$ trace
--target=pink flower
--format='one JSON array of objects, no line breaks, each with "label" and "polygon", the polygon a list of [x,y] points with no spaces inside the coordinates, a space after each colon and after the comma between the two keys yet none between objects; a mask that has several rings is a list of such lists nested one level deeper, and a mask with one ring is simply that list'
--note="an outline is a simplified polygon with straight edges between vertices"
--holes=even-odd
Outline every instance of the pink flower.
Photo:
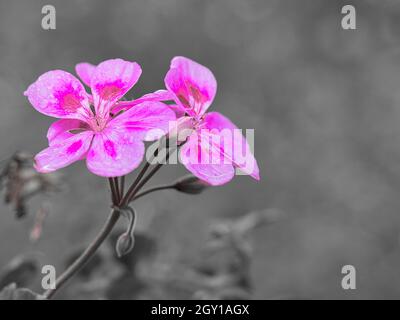
[{"label": "pink flower", "polygon": [[[221,185],[226,183],[234,177],[236,168],[258,180],[260,179],[258,166],[247,141],[235,125],[227,118],[217,112],[206,113],[216,94],[217,84],[212,72],[207,68],[187,58],[181,57],[175,57],[165,78],[165,85],[172,98],[176,103],[175,109],[185,115],[178,120],[178,125],[187,130],[189,122],[193,131],[188,138],[186,143],[181,147],[180,154],[181,161],[191,173],[212,185]],[[168,97],[167,93],[163,93],[164,97]]]},{"label": "pink flower", "polygon": [[87,63],[78,64],[75,69],[84,83],[90,86],[92,95],[87,94],[84,87],[79,80],[69,73],[61,70],[49,71],[42,75],[26,90],[25,94],[35,109],[46,115],[60,119],[50,126],[47,136],[50,146],[35,156],[35,168],[42,173],[51,172],[67,166],[76,161],[86,159],[87,168],[95,174],[107,177],[113,177],[125,175],[135,169],[143,159],[144,151],[144,141],[154,140],[160,137],[154,134],[155,128],[160,135],[168,131],[169,122],[175,120],[175,115],[165,104],[155,101],[144,101],[136,105],[125,112],[112,116],[119,100],[135,85],[141,74],[141,68],[137,63],[125,61],[120,59],[113,59],[102,62],[97,67]]}]

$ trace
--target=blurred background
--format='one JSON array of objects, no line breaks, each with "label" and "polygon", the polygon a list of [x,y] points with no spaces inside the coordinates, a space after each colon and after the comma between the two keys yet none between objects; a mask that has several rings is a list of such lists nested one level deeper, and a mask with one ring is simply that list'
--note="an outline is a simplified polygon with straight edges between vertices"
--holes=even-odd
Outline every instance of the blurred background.
[{"label": "blurred background", "polygon": [[[165,191],[142,198],[135,205],[139,218],[137,245],[133,254],[121,262],[114,258],[112,238],[102,249],[87,269],[60,294],[59,298],[138,298],[183,298],[320,299],[400,298],[400,68],[400,2],[395,0],[350,1],[357,11],[357,30],[343,30],[341,9],[349,1],[313,0],[134,0],[0,1],[0,159],[3,165],[18,150],[34,154],[48,145],[45,136],[52,119],[39,114],[29,104],[22,92],[40,75],[53,68],[74,72],[75,63],[85,61],[96,64],[106,59],[118,57],[140,63],[145,72],[128,97],[132,98],[164,87],[163,80],[171,59],[177,55],[187,56],[209,67],[218,79],[218,92],[211,109],[224,113],[241,128],[255,128],[255,154],[260,167],[262,180],[258,183],[247,176],[238,176],[228,185],[207,190],[200,195],[194,196]],[[53,263],[59,273],[83,249],[99,230],[109,212],[108,181],[89,173],[82,161],[61,171],[60,191],[31,198],[25,218],[16,219],[14,206],[0,203],[0,264],[3,286],[12,281],[40,292],[40,266]],[[341,268],[349,263],[357,269],[357,289],[345,291],[341,286]],[[151,184],[168,182],[186,173],[182,166],[168,166],[158,173]],[[56,30],[41,29],[42,7],[50,3],[56,7]]]}]

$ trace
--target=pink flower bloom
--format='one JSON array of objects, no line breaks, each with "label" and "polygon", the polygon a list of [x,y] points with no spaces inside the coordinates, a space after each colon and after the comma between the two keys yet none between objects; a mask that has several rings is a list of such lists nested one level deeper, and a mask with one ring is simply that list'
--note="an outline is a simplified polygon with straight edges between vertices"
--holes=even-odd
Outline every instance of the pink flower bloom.
[{"label": "pink flower bloom", "polygon": [[[27,90],[25,94],[35,109],[46,115],[60,119],[50,126],[47,136],[50,146],[35,156],[35,166],[38,171],[43,173],[55,171],[79,160],[86,159],[88,169],[95,174],[107,177],[113,177],[125,175],[135,169],[143,159],[144,151],[144,141],[158,139],[159,136],[154,135],[154,129],[161,129],[157,132],[167,132],[169,123],[175,119],[175,114],[165,104],[155,101],[145,101],[138,103],[127,111],[114,116],[110,114],[121,98],[135,85],[141,74],[141,68],[137,63],[125,61],[120,59],[106,60],[97,66],[86,63],[77,64],[76,69],[83,82],[91,88],[92,95],[87,94],[81,82],[72,75],[64,71],[59,70],[49,71],[38,78]],[[148,135],[148,131],[152,131],[152,136]]]},{"label": "pink flower bloom", "polygon": [[[218,112],[206,113],[216,94],[217,83],[211,71],[205,67],[187,58],[181,57],[175,57],[165,78],[165,85],[176,104],[175,108],[185,115],[177,121],[179,126],[187,130],[188,121],[194,130],[180,150],[180,159],[187,169],[199,178],[213,185],[221,185],[226,183],[234,177],[236,168],[258,180],[260,179],[258,165],[246,140],[235,125],[228,119]],[[203,161],[209,155],[214,161]]]}]

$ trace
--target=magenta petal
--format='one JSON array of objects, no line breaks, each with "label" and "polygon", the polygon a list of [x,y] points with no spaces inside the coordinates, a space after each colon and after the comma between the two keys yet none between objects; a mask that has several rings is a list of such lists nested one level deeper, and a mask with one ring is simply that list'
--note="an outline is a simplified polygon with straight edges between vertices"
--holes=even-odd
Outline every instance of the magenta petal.
[{"label": "magenta petal", "polygon": [[234,165],[240,169],[243,172],[251,176],[257,180],[260,180],[259,169],[257,162],[246,139],[243,136],[241,132],[228,118],[217,112],[210,112],[205,116],[204,123],[204,127],[211,130],[216,130],[220,132],[222,136],[226,134],[231,138],[224,140],[228,142],[230,141],[231,145],[223,149],[224,153],[233,160]]},{"label": "magenta petal", "polygon": [[169,131],[168,135],[170,139],[170,141],[176,141],[179,143],[185,142],[195,131],[195,130],[193,118],[185,116],[182,116],[172,123],[170,125]]},{"label": "magenta petal", "polygon": [[82,121],[74,119],[61,119],[53,123],[49,128],[47,134],[48,141],[50,146],[56,145],[64,140],[74,136],[74,133],[71,133],[72,130],[87,130],[88,128],[87,124]]},{"label": "magenta petal", "polygon": [[135,62],[131,62],[120,59],[113,59],[111,60],[107,60],[99,64],[93,72],[91,80],[91,87],[93,99],[97,114],[99,114],[103,116],[109,112],[112,105],[129,91],[137,82],[142,72],[140,66]]},{"label": "magenta petal", "polygon": [[173,101],[174,99],[174,95],[168,91],[166,90],[158,90],[152,93],[146,94],[139,98],[134,100],[136,103],[137,104],[147,101]]},{"label": "magenta petal", "polygon": [[109,177],[116,177],[126,175],[138,167],[142,160],[144,155],[144,142],[129,134],[129,132],[114,129],[107,129],[100,133],[96,134],[86,160],[88,169],[93,173],[100,176]]},{"label": "magenta petal", "polygon": [[194,113],[199,116],[203,115],[211,104],[216,94],[217,84],[215,77],[209,69],[185,57],[175,57],[171,63],[170,69],[165,78],[165,84],[167,89],[173,93],[174,93],[176,102],[186,108],[193,110]]},{"label": "magenta petal", "polygon": [[110,129],[117,129],[126,132],[127,135],[130,135],[142,140],[151,141],[156,140],[168,133],[170,125],[174,122],[176,118],[175,114],[168,106],[163,103],[154,101],[147,101],[133,107],[110,121],[109,126]]},{"label": "magenta petal", "polygon": [[116,114],[122,110],[127,110],[134,106],[144,102],[151,101],[173,101],[174,99],[174,95],[168,91],[166,90],[159,90],[152,93],[146,94],[143,96],[137,99],[130,101],[122,101],[118,102],[113,108],[112,111],[115,115]]},{"label": "magenta petal", "polygon": [[96,67],[95,65],[89,63],[83,62],[84,63],[80,63],[75,66],[75,70],[77,74],[80,78],[86,85],[90,87],[92,75]]},{"label": "magenta petal", "polygon": [[175,112],[176,118],[180,118],[185,116],[186,112],[185,108],[184,108],[180,105],[176,104],[175,104],[168,105],[168,107]]},{"label": "magenta petal", "polygon": [[88,97],[83,86],[77,78],[67,72],[60,70],[56,70],[47,72],[39,77],[36,82],[30,85],[24,94],[36,110],[46,115],[58,118],[75,118],[84,119],[90,110]]},{"label": "magenta petal", "polygon": [[[212,185],[222,185],[232,180],[235,174],[235,171],[232,163],[224,163],[222,157],[218,151],[214,149],[205,141],[197,136],[197,134],[193,134],[185,144],[180,148],[180,159],[183,165],[192,173],[200,179]],[[206,160],[202,155],[208,155],[208,159]],[[216,163],[213,159],[217,159]]]},{"label": "magenta petal", "polygon": [[35,156],[35,167],[38,172],[45,173],[52,172],[61,168],[65,167],[74,162],[82,159],[86,154],[89,148],[92,139],[93,133],[88,131],[82,133],[74,135],[70,138],[66,139],[59,143],[51,146],[45,149]]}]

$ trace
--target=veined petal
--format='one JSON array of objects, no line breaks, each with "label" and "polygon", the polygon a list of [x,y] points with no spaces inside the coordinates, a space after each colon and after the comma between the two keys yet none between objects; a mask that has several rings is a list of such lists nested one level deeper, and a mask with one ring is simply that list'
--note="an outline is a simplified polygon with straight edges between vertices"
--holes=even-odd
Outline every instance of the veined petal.
[{"label": "veined petal", "polygon": [[75,66],[75,70],[80,79],[88,86],[89,86],[90,88],[92,75],[96,67],[95,65],[89,63],[83,62],[84,63],[79,63]]},{"label": "veined petal", "polygon": [[92,139],[94,133],[87,131],[75,135],[45,149],[35,156],[35,166],[36,170],[42,173],[46,173],[55,171],[59,169],[67,166],[72,163],[82,159],[86,154],[90,146]]},{"label": "veined petal", "polygon": [[175,112],[176,118],[180,118],[185,116],[186,110],[180,105],[176,104],[175,104],[168,105],[168,107]]},{"label": "veined petal", "polygon": [[96,175],[107,177],[116,177],[126,175],[138,167],[142,160],[144,155],[144,143],[128,132],[109,128],[95,135],[92,145],[88,153],[86,162],[89,170]]},{"label": "veined petal", "polygon": [[259,169],[257,162],[247,141],[235,124],[232,123],[228,118],[217,112],[209,112],[204,119],[204,127],[212,131],[219,132],[221,144],[221,150],[225,155],[233,160],[234,165],[240,169],[243,172],[251,176],[257,180],[260,180]]},{"label": "veined petal", "polygon": [[110,121],[109,126],[110,129],[115,129],[126,132],[126,134],[134,136],[138,139],[148,141],[156,140],[168,133],[169,128],[176,118],[175,114],[168,106],[163,103],[155,101],[147,101],[133,107]]},{"label": "veined petal", "polygon": [[88,125],[84,122],[79,120],[73,119],[61,119],[53,123],[49,128],[47,134],[48,141],[50,146],[58,144],[64,140],[70,138],[76,134],[70,132],[73,130],[87,130],[89,129]]},{"label": "veined petal", "polygon": [[187,141],[188,137],[189,139],[195,131],[194,125],[193,118],[185,116],[182,116],[172,123],[170,125],[168,136],[171,141],[176,141],[179,145],[183,142]]},{"label": "veined petal", "polygon": [[150,93],[146,94],[139,98],[134,100],[136,103],[137,104],[147,101],[173,101],[174,99],[174,95],[170,92],[166,90],[157,90],[157,91]]},{"label": "veined petal", "polygon": [[109,113],[111,106],[128,92],[137,82],[142,72],[141,67],[135,62],[131,62],[120,59],[110,59],[112,60],[107,60],[99,64],[94,71],[91,78],[91,88],[97,115],[104,116]]},{"label": "veined petal", "polygon": [[215,77],[209,69],[185,57],[175,57],[171,63],[170,69],[165,78],[165,84],[167,89],[175,95],[175,101],[187,109],[192,110],[194,115],[201,116],[203,115],[211,104],[216,94],[217,84]]},{"label": "veined petal", "polygon": [[209,143],[202,137],[194,133],[189,138],[187,142],[180,148],[180,159],[183,165],[192,173],[200,179],[212,185],[222,185],[230,181],[235,176],[235,171],[232,163],[225,163],[220,154],[219,151],[211,147]]},{"label": "veined petal", "polygon": [[83,86],[79,80],[69,73],[61,70],[48,71],[42,75],[32,84],[28,88],[24,94],[36,110],[46,115],[58,118],[66,118],[85,119],[86,115],[90,112],[89,99]]},{"label": "veined petal", "polygon": [[152,93],[146,94],[140,98],[129,101],[121,101],[116,104],[112,109],[112,113],[116,114],[122,110],[127,110],[134,106],[147,101],[173,101],[174,99],[174,95],[168,91],[166,90],[159,90]]}]

